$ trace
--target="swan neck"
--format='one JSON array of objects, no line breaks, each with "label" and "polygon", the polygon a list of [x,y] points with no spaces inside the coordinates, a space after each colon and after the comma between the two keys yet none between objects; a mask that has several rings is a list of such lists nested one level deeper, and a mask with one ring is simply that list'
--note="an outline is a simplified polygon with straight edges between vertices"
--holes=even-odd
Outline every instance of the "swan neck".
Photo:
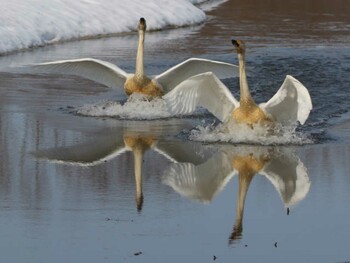
[{"label": "swan neck", "polygon": [[252,98],[249,89],[246,75],[245,60],[245,55],[243,54],[238,54],[239,64],[240,83],[240,102],[241,104],[245,102],[252,101]]},{"label": "swan neck", "polygon": [[138,78],[142,78],[144,75],[144,45],[145,35],[145,31],[141,30],[139,30],[139,39],[137,53],[136,61],[136,65],[135,76]]},{"label": "swan neck", "polygon": [[142,182],[142,169],[143,155],[144,151],[141,149],[137,149],[137,148],[133,150],[134,158],[134,171],[135,175],[136,193],[136,197],[135,195],[137,210],[140,211],[142,210],[143,201]]}]

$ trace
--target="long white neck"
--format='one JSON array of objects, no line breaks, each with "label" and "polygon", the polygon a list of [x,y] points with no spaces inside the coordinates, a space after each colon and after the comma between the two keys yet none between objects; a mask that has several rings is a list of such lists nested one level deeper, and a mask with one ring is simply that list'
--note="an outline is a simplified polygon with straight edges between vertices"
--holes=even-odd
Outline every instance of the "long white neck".
[{"label": "long white neck", "polygon": [[136,61],[136,65],[135,76],[138,77],[142,78],[144,75],[144,49],[145,31],[143,30],[139,30],[139,41],[138,45]]},{"label": "long white neck", "polygon": [[243,52],[243,54],[239,53],[238,56],[239,63],[240,81],[240,102],[241,104],[248,101],[252,101],[253,100],[250,93],[247,80],[245,65],[245,56]]}]

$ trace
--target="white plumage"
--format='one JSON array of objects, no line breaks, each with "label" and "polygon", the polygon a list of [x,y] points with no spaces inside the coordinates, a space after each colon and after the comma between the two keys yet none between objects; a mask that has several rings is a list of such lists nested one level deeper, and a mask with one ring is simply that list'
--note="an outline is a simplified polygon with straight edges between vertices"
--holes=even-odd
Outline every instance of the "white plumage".
[{"label": "white plumage", "polygon": [[238,74],[238,66],[229,63],[199,58],[190,58],[172,67],[161,74],[156,76],[152,79],[144,74],[144,64],[143,60],[145,33],[146,29],[146,21],[142,17],[139,22],[139,40],[137,52],[136,65],[135,74],[129,74],[112,63],[92,58],[87,58],[63,60],[36,64],[31,66],[33,69],[45,73],[52,73],[76,75],[87,78],[112,88],[124,88],[128,95],[134,92],[141,93],[152,97],[162,95],[170,91],[183,81],[195,75],[209,71],[214,73],[220,78],[228,78]]},{"label": "white plumage", "polygon": [[201,106],[207,109],[221,121],[225,121],[234,117],[233,112],[241,107],[243,101],[245,109],[244,110],[247,115],[247,120],[249,117],[249,110],[252,110],[251,114],[253,114],[253,109],[258,107],[268,118],[275,122],[285,125],[290,125],[298,122],[303,125],[307,119],[312,108],[312,102],[308,90],[298,80],[291,76],[287,75],[281,87],[277,92],[268,102],[256,105],[251,97],[246,80],[244,57],[244,47],[241,43],[243,51],[239,50],[242,54],[239,53],[240,71],[240,87],[241,93],[240,102],[237,101],[229,90],[213,73],[209,72],[203,73],[192,77],[182,82],[174,89],[163,97],[166,101],[170,112],[174,114],[188,114],[193,112],[197,107]]}]

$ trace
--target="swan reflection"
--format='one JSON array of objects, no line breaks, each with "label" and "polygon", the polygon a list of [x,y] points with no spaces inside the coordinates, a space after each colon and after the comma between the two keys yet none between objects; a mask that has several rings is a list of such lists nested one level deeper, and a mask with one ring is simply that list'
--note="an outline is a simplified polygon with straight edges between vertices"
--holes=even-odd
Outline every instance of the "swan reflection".
[{"label": "swan reflection", "polygon": [[258,174],[263,176],[270,181],[280,196],[287,210],[292,206],[304,199],[308,192],[311,185],[306,168],[299,158],[291,149],[268,147],[241,146],[237,147],[233,146],[223,146],[210,158],[205,162],[198,165],[189,162],[172,164],[165,172],[163,176],[163,183],[170,186],[176,191],[185,197],[207,203],[211,201],[227,184],[231,178],[238,174],[238,196],[236,208],[236,217],[233,229],[229,239],[230,244],[242,238],[244,209],[245,199],[252,179]]},{"label": "swan reflection", "polygon": [[122,131],[118,130],[114,136],[104,136],[101,138],[96,138],[92,141],[87,143],[65,147],[57,147],[48,149],[40,150],[34,153],[37,158],[51,161],[52,162],[75,166],[88,167],[102,165],[118,158],[127,152],[133,152],[133,163],[124,162],[123,165],[129,166],[134,165],[136,209],[140,212],[142,210],[144,199],[142,187],[142,172],[147,172],[142,170],[144,159],[144,154],[149,150],[161,155],[172,163],[188,161],[194,163],[198,163],[203,162],[203,158],[189,152],[186,143],[166,143],[159,140],[157,134],[152,135],[152,132],[138,132],[126,130]]}]

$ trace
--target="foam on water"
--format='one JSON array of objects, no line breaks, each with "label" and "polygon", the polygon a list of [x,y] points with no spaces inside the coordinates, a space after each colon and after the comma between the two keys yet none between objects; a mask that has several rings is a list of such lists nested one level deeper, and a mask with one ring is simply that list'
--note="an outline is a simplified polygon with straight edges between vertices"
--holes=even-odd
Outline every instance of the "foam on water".
[{"label": "foam on water", "polygon": [[164,100],[160,98],[157,98],[150,100],[145,99],[145,97],[136,93],[131,95],[125,103],[122,103],[114,101],[105,101],[94,104],[86,104],[81,107],[76,109],[76,113],[80,115],[89,116],[110,117],[114,117],[122,119],[137,119],[141,120],[167,118],[172,116],[168,111]]},{"label": "foam on water", "polygon": [[204,116],[207,111],[199,109],[194,113],[187,116],[175,116],[169,112],[164,100],[160,98],[156,98],[151,100],[146,99],[143,95],[135,93],[130,96],[126,102],[108,101],[104,101],[92,104],[86,104],[80,107],[75,108],[75,113],[79,115],[97,117],[111,117],[121,119],[146,120],[170,118],[183,117],[190,117],[203,118],[203,124],[190,131],[185,131],[186,135],[191,141],[212,142],[224,142],[242,144],[275,145],[300,145],[313,143],[313,140],[303,133],[296,131],[297,125],[293,126],[287,126],[275,125],[273,129],[258,125],[251,127],[244,124],[240,124],[233,122],[205,124],[209,120]]},{"label": "foam on water", "polygon": [[[132,93],[125,102],[106,100],[91,104],[85,104],[74,108],[73,112],[78,115],[94,117],[111,117],[119,119],[138,120],[149,120],[169,118],[186,117],[191,117],[202,118],[208,112],[204,109],[199,109],[192,113],[187,115],[175,115],[169,112],[165,101],[161,98],[154,98],[150,100],[145,97],[144,95],[136,93]],[[72,109],[72,105],[68,108]]]},{"label": "foam on water", "polygon": [[131,1],[121,0],[52,0],[48,1],[26,0],[14,0],[12,1],[0,0],[1,11],[0,22],[0,55],[6,53],[38,46],[48,45],[47,44],[76,39],[134,31],[137,29],[137,24],[140,17],[145,17],[147,21],[148,30],[156,30],[172,26],[172,27],[183,26],[200,23],[204,21],[206,17],[203,11],[193,4],[205,2],[204,0],[179,0],[175,1],[159,0],[135,0]]},{"label": "foam on water", "polygon": [[267,128],[260,125],[254,125],[252,128],[244,124],[240,124],[232,122],[216,125],[198,126],[189,133],[189,139],[194,141],[211,142],[225,142],[241,144],[275,145],[300,145],[313,143],[312,139],[307,137],[306,135],[296,131],[296,126],[286,126],[276,125],[273,130]]}]

